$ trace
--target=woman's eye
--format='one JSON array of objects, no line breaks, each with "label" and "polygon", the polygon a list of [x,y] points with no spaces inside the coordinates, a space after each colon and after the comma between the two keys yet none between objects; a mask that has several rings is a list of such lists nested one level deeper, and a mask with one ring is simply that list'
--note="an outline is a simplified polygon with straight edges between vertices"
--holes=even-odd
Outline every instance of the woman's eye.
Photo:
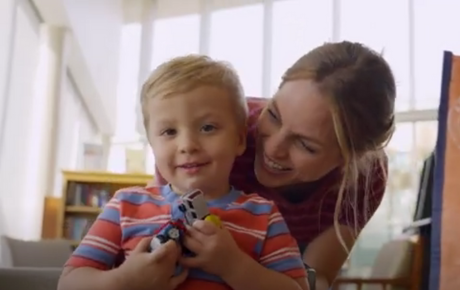
[{"label": "woman's eye", "polygon": [[211,132],[215,130],[217,128],[213,125],[208,124],[203,126],[202,125],[201,130],[203,132]]},{"label": "woman's eye", "polygon": [[299,143],[302,148],[303,149],[308,152],[312,154],[316,153],[316,149],[315,149],[308,145],[302,140],[299,140]]},{"label": "woman's eye", "polygon": [[162,130],[161,135],[167,136],[171,136],[176,134],[177,132],[177,130],[173,129],[167,129],[163,131]]},{"label": "woman's eye", "polygon": [[278,120],[278,118],[274,112],[270,109],[267,110],[270,116],[273,120]]}]

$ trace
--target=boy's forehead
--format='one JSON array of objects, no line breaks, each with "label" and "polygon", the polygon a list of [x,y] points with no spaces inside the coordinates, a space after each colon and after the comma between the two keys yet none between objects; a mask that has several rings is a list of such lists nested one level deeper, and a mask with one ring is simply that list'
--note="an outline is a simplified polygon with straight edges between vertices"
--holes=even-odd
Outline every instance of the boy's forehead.
[{"label": "boy's forehead", "polygon": [[171,117],[186,117],[203,118],[215,116],[219,116],[222,117],[235,114],[235,107],[227,92],[220,90],[195,90],[187,93],[175,94],[160,98],[154,98],[149,101],[149,109],[151,116],[163,119],[171,119]]}]

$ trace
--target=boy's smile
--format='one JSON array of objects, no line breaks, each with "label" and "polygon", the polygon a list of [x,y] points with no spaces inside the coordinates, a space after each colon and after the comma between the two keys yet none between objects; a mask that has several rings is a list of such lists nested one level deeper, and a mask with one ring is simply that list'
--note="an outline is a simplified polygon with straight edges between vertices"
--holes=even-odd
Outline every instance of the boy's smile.
[{"label": "boy's smile", "polygon": [[239,125],[235,108],[235,103],[224,89],[204,86],[195,89],[187,93],[164,97],[153,98],[149,101],[148,108],[149,117],[148,130],[149,141],[153,150],[157,167],[162,175],[172,186],[175,191],[179,193],[194,189],[201,189],[209,198],[216,198],[228,192],[229,186],[229,177],[235,157],[242,154],[245,149],[245,129]]},{"label": "boy's smile", "polygon": [[185,163],[178,166],[178,168],[182,169],[188,174],[192,175],[199,172],[202,168],[210,164],[209,162],[192,162],[190,163]]}]

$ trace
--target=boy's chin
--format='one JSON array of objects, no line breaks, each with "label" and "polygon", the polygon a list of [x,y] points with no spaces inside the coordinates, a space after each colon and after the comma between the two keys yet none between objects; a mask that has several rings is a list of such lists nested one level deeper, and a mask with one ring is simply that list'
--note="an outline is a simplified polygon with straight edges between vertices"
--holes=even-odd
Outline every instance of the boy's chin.
[{"label": "boy's chin", "polygon": [[196,180],[184,183],[183,182],[176,187],[173,184],[173,189],[177,192],[181,194],[183,194],[192,190],[200,189],[205,195],[210,194],[210,195],[214,195],[217,193],[221,193],[224,189],[223,185],[228,184],[228,180],[227,182],[217,183],[215,179],[203,179],[201,180]]}]

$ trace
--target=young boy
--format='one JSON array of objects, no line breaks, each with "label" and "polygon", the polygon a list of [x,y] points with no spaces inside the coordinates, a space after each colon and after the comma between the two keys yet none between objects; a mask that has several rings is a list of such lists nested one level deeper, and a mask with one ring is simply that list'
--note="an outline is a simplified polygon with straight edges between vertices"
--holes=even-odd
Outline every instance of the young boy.
[{"label": "young boy", "polygon": [[[148,139],[153,151],[159,171],[170,184],[162,187],[132,188],[120,190],[111,200],[67,263],[61,278],[59,290],[94,289],[133,289],[195,289],[288,290],[307,289],[304,267],[295,240],[291,237],[284,221],[274,204],[254,194],[247,195],[230,186],[229,177],[235,157],[242,154],[245,149],[247,107],[239,79],[235,72],[225,64],[203,56],[192,55],[176,58],[161,65],[154,71],[143,87],[141,94],[142,111]],[[178,206],[181,194],[193,189],[201,189],[204,193],[212,214],[219,216],[223,224],[220,228],[206,221],[196,221],[187,231],[185,246],[194,253],[194,257],[181,257],[179,248],[171,241],[151,253],[148,252],[148,244],[158,228],[172,219],[184,218]],[[189,270],[178,276],[172,276],[177,262]],[[121,253],[128,257],[119,267],[115,268],[117,256]]]}]

